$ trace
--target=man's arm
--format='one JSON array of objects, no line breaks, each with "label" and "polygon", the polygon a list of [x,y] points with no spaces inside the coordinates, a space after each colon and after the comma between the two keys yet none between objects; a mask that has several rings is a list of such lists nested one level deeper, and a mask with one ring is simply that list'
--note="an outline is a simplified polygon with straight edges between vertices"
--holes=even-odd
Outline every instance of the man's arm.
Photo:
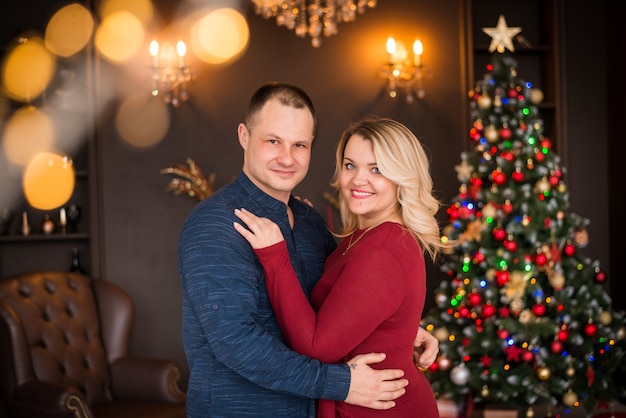
[{"label": "man's arm", "polygon": [[405,387],[408,383],[408,380],[402,378],[403,374],[403,370],[375,370],[368,366],[368,364],[378,363],[384,360],[386,354],[378,353],[371,353],[357,356],[348,362],[351,372],[351,376],[349,392],[345,402],[351,404],[381,410],[386,410],[395,406],[394,400],[405,393]]},{"label": "man's arm", "polygon": [[414,344],[414,364],[420,368],[427,369],[435,360],[439,351],[439,341],[431,334],[423,328],[421,326],[418,330]]}]

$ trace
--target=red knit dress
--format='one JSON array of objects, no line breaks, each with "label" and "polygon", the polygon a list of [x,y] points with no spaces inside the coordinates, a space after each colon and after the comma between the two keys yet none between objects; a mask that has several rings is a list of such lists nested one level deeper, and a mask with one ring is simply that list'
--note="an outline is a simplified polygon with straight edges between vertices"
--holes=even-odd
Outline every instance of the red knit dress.
[{"label": "red knit dress", "polygon": [[369,231],[356,231],[352,240],[353,246],[345,253],[350,238],[344,239],[326,261],[323,276],[313,290],[309,302],[303,292],[294,273],[284,241],[256,252],[265,270],[268,291],[282,331],[291,347],[298,352],[328,363],[346,362],[356,355],[377,352],[387,353],[385,361],[370,366],[377,369],[403,369],[409,382],[406,394],[396,400],[396,406],[384,412],[336,401],[322,400],[318,403],[318,418],[343,417],[411,417],[430,418],[439,416],[434,396],[428,381],[413,363],[413,345],[424,305],[426,290],[426,274],[423,254],[419,245],[411,235],[399,224],[386,222]]}]

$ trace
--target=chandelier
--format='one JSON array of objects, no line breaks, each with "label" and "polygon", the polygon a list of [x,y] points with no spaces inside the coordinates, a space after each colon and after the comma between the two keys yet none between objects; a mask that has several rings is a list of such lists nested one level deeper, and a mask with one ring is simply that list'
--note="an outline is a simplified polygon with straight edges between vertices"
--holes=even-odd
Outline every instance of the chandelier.
[{"label": "chandelier", "polygon": [[185,57],[187,48],[184,42],[178,41],[175,48],[170,42],[166,42],[161,45],[155,40],[152,40],[149,51],[152,58],[152,95],[155,96],[161,95],[165,103],[170,104],[174,107],[178,107],[183,102],[187,101],[189,96],[187,89],[187,85],[192,79],[192,75],[191,68],[185,64]]},{"label": "chandelier", "polygon": [[337,34],[337,25],[342,22],[350,22],[355,20],[357,14],[363,14],[368,7],[374,8],[378,0],[252,0],[255,6],[255,13],[267,19],[275,17],[278,25],[295,31],[297,36],[302,37],[310,36],[313,47],[319,47],[321,43],[321,35],[328,37]]}]

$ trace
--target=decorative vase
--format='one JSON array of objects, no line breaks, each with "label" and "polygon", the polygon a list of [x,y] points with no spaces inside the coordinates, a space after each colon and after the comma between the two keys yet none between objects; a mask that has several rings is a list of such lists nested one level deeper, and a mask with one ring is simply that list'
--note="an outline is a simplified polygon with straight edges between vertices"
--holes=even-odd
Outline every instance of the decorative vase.
[{"label": "decorative vase", "polygon": [[26,211],[25,210],[22,214],[22,222],[21,231],[23,236],[28,236],[30,233],[30,227],[28,219],[28,215]]},{"label": "decorative vase", "polygon": [[43,219],[41,229],[43,234],[47,235],[51,234],[54,230],[55,224],[54,226],[54,222],[50,219],[49,215],[45,214]]}]

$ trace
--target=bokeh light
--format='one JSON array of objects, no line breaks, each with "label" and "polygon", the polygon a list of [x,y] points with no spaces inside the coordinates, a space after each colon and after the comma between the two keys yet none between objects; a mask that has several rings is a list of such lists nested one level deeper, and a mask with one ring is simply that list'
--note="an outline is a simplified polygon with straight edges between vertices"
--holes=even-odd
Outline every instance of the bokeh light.
[{"label": "bokeh light", "polygon": [[47,151],[51,151],[54,140],[54,126],[48,115],[33,106],[24,106],[13,113],[6,122],[2,138],[2,146],[6,156],[9,161],[17,165],[25,166],[36,154]]},{"label": "bokeh light", "polygon": [[105,18],[96,31],[96,37],[95,39],[96,47],[105,59],[118,63],[127,61],[134,57],[143,46],[145,36],[143,27],[139,19],[131,13],[127,11],[120,11],[111,14]]},{"label": "bokeh light", "polygon": [[221,8],[210,12],[199,18],[193,25],[191,29],[190,43],[191,48],[198,59],[210,64],[223,64],[237,59],[245,50],[248,44],[249,38],[249,28],[245,17],[237,10],[230,8]]},{"label": "bokeh light", "polygon": [[45,152],[36,155],[29,163],[24,172],[23,177],[23,191],[29,204],[35,208],[43,210],[47,210],[54,209],[66,203],[72,195],[75,183],[75,175],[72,160],[68,158],[54,153]]},{"label": "bokeh light", "polygon": [[94,28],[94,22],[91,14],[83,5],[76,3],[72,3],[58,10],[51,18],[46,26],[45,39],[45,45],[50,51],[58,56],[65,57],[69,57],[74,55],[81,51],[87,44],[91,38]]},{"label": "bokeh light", "polygon": [[169,130],[170,120],[169,112],[167,106],[160,97],[155,96],[145,93],[131,96],[125,99],[118,111],[116,118],[116,125],[119,133],[124,140],[130,144],[137,147],[148,147],[160,142]]},{"label": "bokeh light", "polygon": [[48,86],[54,74],[56,67],[56,57],[45,47],[44,40],[40,37],[35,36],[28,38],[24,37],[20,38],[19,43],[11,50],[7,54],[3,63],[2,70],[2,83],[7,97],[20,102],[29,103],[38,97]]},{"label": "bokeh light", "polygon": [[100,2],[99,9],[99,13],[102,20],[117,12],[124,11],[131,13],[133,15],[145,26],[149,24],[153,18],[154,12],[153,6],[150,0],[135,0],[131,1],[125,0],[104,0]]}]

